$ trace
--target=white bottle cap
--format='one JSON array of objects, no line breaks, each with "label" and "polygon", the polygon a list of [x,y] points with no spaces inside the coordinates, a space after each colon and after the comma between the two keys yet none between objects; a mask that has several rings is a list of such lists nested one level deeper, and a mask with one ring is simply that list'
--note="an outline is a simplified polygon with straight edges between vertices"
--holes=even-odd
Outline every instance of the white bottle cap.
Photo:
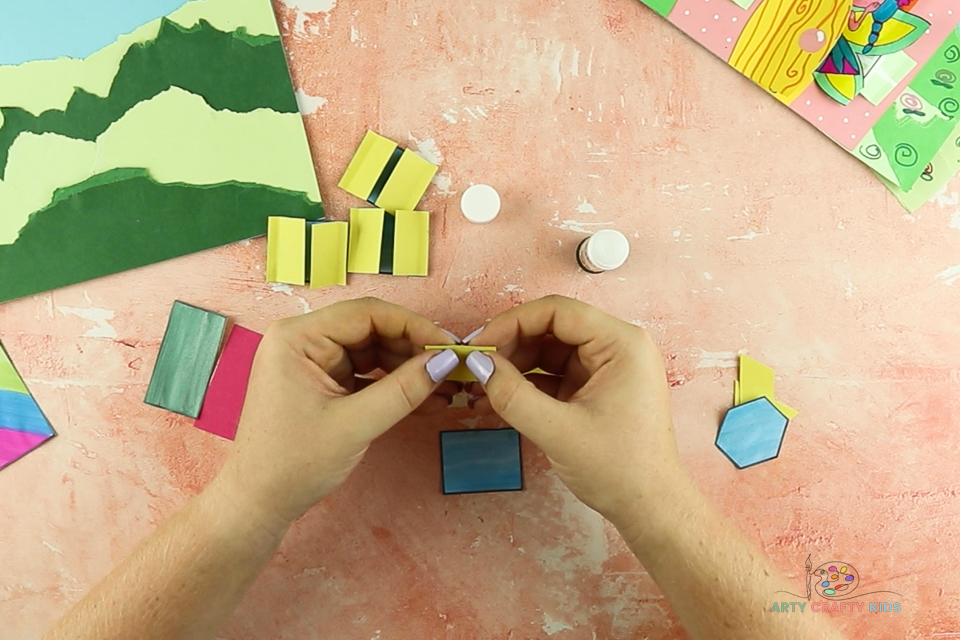
[{"label": "white bottle cap", "polygon": [[595,266],[605,271],[613,270],[623,265],[629,256],[630,250],[629,240],[620,232],[609,228],[596,233],[587,241],[586,250],[587,259]]},{"label": "white bottle cap", "polygon": [[476,184],[464,191],[461,200],[461,209],[465,217],[472,222],[481,224],[490,222],[496,218],[500,211],[501,203],[500,196],[493,187],[483,184]]}]

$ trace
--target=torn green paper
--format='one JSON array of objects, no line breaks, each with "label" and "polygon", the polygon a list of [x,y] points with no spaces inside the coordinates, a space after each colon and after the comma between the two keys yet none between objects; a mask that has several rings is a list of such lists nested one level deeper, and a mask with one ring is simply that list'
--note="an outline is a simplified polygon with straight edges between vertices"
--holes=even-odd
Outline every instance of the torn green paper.
[{"label": "torn green paper", "polygon": [[226,325],[226,320],[224,316],[176,301],[172,309],[145,399],[148,404],[194,418],[198,417],[215,364]]}]

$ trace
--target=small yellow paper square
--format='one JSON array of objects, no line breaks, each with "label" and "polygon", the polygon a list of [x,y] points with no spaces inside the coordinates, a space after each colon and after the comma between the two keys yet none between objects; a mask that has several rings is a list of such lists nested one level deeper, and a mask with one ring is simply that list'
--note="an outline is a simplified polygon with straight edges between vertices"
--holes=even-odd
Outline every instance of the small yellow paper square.
[{"label": "small yellow paper square", "polygon": [[422,211],[401,211],[396,212],[394,244],[394,251],[393,276],[427,276],[429,268],[430,228],[430,213]]},{"label": "small yellow paper square", "polygon": [[376,205],[391,213],[401,210],[410,211],[415,210],[423,195],[439,168],[411,151],[405,150],[376,201]]},{"label": "small yellow paper square", "polygon": [[348,223],[341,221],[315,223],[311,227],[311,268],[310,285],[312,289],[336,285],[345,286],[347,274],[348,234]]},{"label": "small yellow paper square", "polygon": [[348,273],[378,274],[380,269],[381,248],[385,213],[383,209],[363,209],[353,208],[350,213],[349,238],[349,245],[347,267]]},{"label": "small yellow paper square", "polygon": [[372,131],[367,131],[357,151],[350,162],[338,186],[348,192],[366,201],[380,177],[387,163],[398,145],[390,140],[379,135]]},{"label": "small yellow paper square", "polygon": [[306,220],[298,218],[268,217],[267,244],[267,259],[266,278],[268,282],[283,283],[303,286],[305,282],[306,270]]}]

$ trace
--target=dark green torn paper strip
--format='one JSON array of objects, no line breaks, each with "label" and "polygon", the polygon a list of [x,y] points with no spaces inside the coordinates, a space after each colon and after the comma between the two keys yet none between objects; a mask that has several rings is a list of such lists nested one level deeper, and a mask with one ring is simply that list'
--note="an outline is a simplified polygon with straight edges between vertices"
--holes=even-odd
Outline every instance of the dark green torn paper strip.
[{"label": "dark green torn paper strip", "polygon": [[215,364],[226,325],[226,320],[224,316],[177,301],[173,306],[145,399],[148,404],[194,418],[198,417]]}]

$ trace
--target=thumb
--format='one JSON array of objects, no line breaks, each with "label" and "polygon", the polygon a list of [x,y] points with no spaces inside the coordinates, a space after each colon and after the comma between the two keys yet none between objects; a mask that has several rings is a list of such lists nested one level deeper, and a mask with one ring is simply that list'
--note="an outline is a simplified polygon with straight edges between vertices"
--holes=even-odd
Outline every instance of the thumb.
[{"label": "thumb", "polygon": [[364,437],[372,441],[387,431],[417,408],[435,391],[439,384],[434,382],[427,373],[426,364],[435,353],[426,352],[412,358],[404,363],[388,375],[367,387],[343,399],[353,404],[358,415],[370,416],[370,419],[359,421],[358,428],[365,430]]},{"label": "thumb", "polygon": [[[494,411],[509,424],[543,448],[544,441],[556,437],[567,430],[576,407],[559,401],[536,388],[508,359],[495,352],[473,352],[467,359],[467,365],[479,379]],[[482,360],[488,358],[492,366]]]}]

